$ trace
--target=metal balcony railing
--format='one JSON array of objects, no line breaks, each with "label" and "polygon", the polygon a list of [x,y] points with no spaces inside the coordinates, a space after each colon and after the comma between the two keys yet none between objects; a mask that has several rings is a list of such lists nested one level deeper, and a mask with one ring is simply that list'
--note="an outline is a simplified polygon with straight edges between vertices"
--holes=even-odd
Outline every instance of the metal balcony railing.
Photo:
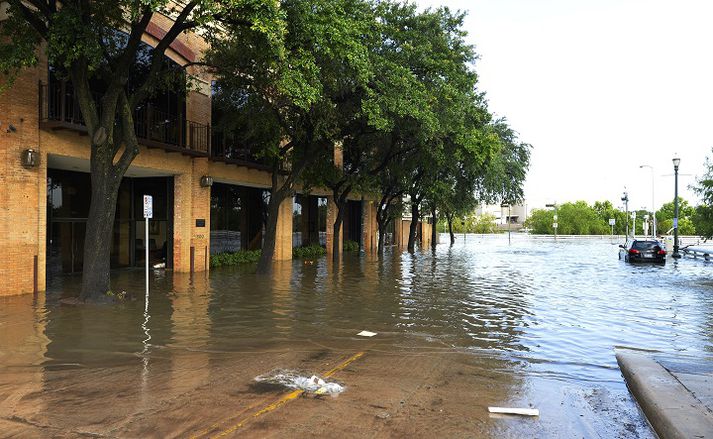
[{"label": "metal balcony railing", "polygon": [[240,165],[261,169],[270,170],[269,164],[264,158],[259,158],[248,148],[241,147],[230,135],[222,131],[217,130],[213,130],[211,134],[211,158],[218,161]]},{"label": "metal balcony railing", "polygon": [[[134,120],[135,132],[140,144],[148,147],[161,148],[170,151],[180,152],[188,155],[205,156],[210,155],[211,130],[210,126],[191,121],[181,117],[158,110],[150,104],[144,104],[134,110]],[[45,127],[53,129],[71,129],[79,131],[86,131],[86,127],[80,110],[78,101],[70,83],[63,81],[52,81],[47,84],[40,83],[39,116],[42,123]],[[99,101],[97,95],[94,100]]]}]

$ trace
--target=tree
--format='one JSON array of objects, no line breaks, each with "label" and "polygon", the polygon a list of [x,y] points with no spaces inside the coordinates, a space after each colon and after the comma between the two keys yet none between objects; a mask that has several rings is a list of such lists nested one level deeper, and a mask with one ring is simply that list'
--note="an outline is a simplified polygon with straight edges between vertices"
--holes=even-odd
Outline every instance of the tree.
[{"label": "tree", "polygon": [[[696,214],[696,209],[689,204],[687,200],[680,197],[678,198],[679,210],[679,217],[678,224],[679,234],[684,235],[696,235],[696,228],[694,222],[694,218]],[[658,229],[662,234],[673,228],[673,219],[675,215],[675,209],[674,202],[672,201],[662,205],[662,207],[656,212],[657,226]]]},{"label": "tree", "polygon": [[258,273],[267,273],[271,271],[275,245],[278,212],[281,204],[295,193],[295,185],[312,165],[320,160],[331,160],[334,146],[340,141],[341,122],[338,105],[341,100],[361,89],[373,77],[365,36],[369,35],[374,22],[371,3],[360,0],[317,0],[309,2],[283,0],[277,4],[286,21],[284,51],[279,58],[264,53],[263,44],[256,44],[255,30],[235,25],[227,29],[227,37],[213,47],[210,58],[219,78],[221,98],[237,122],[232,126],[239,143],[256,145],[258,154],[272,163],[272,181],[263,249],[257,269]]},{"label": "tree", "polygon": [[[608,224],[595,209],[584,201],[577,201],[565,203],[559,206],[557,210],[558,218],[558,233],[565,235],[604,235],[610,232]],[[525,224],[534,234],[553,234],[554,230],[552,226],[554,222],[554,210],[548,210],[534,209]]]},{"label": "tree", "polygon": [[707,157],[705,163],[705,173],[697,179],[696,184],[692,188],[701,199],[702,203],[696,207],[692,219],[696,232],[704,238],[709,239],[713,237],[713,161],[711,161],[711,157]]},{"label": "tree", "polygon": [[[11,81],[22,68],[35,65],[38,60],[36,49],[41,46],[56,74],[71,81],[88,134],[87,138],[90,145],[91,201],[86,228],[82,282],[80,297],[85,300],[102,298],[110,288],[110,237],[113,227],[119,186],[126,171],[139,152],[133,117],[134,110],[158,91],[174,86],[185,87],[186,66],[175,67],[165,61],[165,51],[183,32],[200,31],[207,40],[213,40],[220,31],[218,25],[230,25],[249,28],[266,36],[269,41],[278,39],[281,32],[279,13],[274,2],[264,1],[247,2],[235,0],[222,1],[196,0],[178,3],[166,0],[156,0],[151,2],[88,0],[11,0],[7,11],[9,18],[2,25],[0,40],[0,69]],[[147,50],[141,39],[155,14],[174,17],[173,24],[151,50]]]}]

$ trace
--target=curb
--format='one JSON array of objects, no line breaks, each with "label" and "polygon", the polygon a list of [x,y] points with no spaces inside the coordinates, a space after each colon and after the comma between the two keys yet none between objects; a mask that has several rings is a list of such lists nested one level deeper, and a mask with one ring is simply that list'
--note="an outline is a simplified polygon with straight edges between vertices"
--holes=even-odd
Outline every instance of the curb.
[{"label": "curb", "polygon": [[691,392],[660,364],[650,357],[645,355],[619,351],[616,354],[617,361],[628,386],[649,422],[661,439],[696,438],[713,438],[713,414],[698,400],[693,396]]}]

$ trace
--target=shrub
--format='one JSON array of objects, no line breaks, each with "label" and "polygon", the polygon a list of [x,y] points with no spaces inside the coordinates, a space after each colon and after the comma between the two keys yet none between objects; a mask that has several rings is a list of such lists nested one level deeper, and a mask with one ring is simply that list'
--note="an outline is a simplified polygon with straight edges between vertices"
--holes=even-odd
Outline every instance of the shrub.
[{"label": "shrub", "polygon": [[223,253],[212,255],[210,257],[210,267],[213,268],[223,266],[229,266],[248,263],[253,263],[258,261],[261,255],[261,250],[243,250],[232,253]]},{"label": "shrub", "polygon": [[326,249],[318,245],[311,245],[307,246],[293,248],[293,258],[316,259],[325,255],[326,255]]},{"label": "shrub", "polygon": [[355,252],[359,251],[359,245],[357,242],[350,240],[346,240],[343,245],[343,251],[348,252]]}]

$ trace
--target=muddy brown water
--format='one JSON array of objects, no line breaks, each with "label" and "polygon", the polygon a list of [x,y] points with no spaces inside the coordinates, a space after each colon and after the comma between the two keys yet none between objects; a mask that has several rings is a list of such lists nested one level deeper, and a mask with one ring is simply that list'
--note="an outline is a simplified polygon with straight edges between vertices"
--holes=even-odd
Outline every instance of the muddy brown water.
[{"label": "muddy brown water", "polygon": [[[198,437],[229,436],[281,437],[298,435],[362,437],[654,437],[627,390],[613,355],[615,347],[633,347],[698,359],[709,357],[713,348],[713,283],[710,279],[711,264],[694,260],[670,261],[664,266],[629,265],[617,260],[617,247],[606,239],[551,240],[516,235],[509,246],[506,236],[469,236],[452,247],[443,244],[434,252],[402,253],[391,249],[382,260],[372,255],[347,255],[338,271],[326,259],[278,264],[270,277],[256,276],[252,266],[219,269],[192,277],[163,271],[153,272],[147,313],[145,310],[142,271],[115,272],[112,287],[126,291],[135,299],[116,306],[70,306],[59,300],[77,293],[78,277],[54,278],[46,295],[0,298],[0,437]],[[251,379],[278,367],[322,374],[359,351],[366,354],[333,376],[348,387],[338,398],[302,397],[258,418],[250,415],[284,395],[279,389],[260,389]],[[539,408],[541,416],[529,418],[487,415],[487,405]],[[371,339],[356,337],[361,329],[379,333]]]}]

